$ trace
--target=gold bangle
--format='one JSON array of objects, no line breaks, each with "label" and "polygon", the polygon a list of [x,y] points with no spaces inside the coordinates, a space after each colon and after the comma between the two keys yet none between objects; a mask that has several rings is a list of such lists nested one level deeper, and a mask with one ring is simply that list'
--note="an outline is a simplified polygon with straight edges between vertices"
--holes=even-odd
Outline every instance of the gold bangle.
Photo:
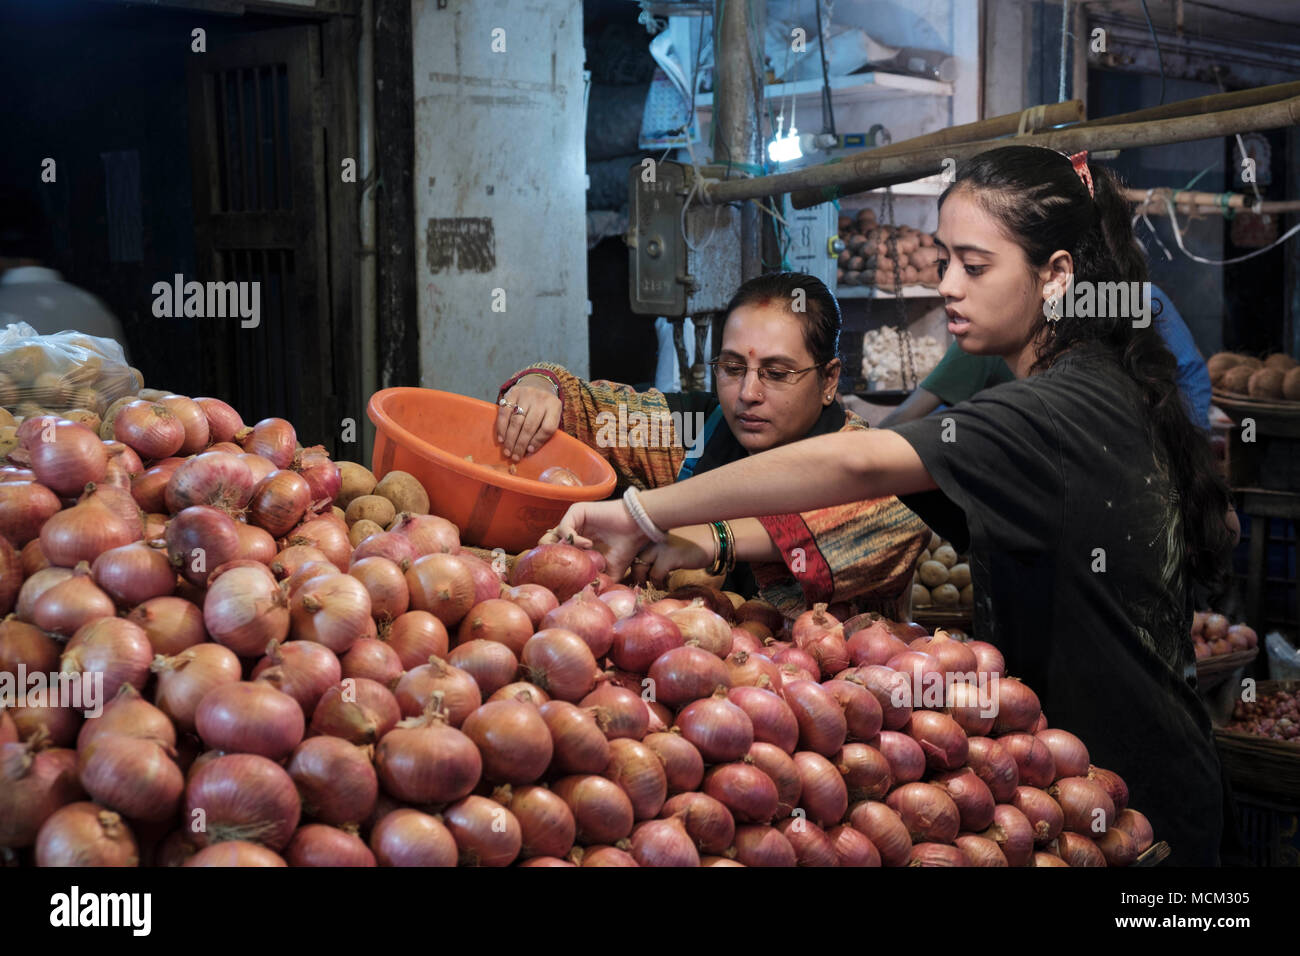
[{"label": "gold bangle", "polygon": [[724,557],[720,536],[718,530],[712,522],[709,526],[715,547],[715,552],[713,560],[707,570],[707,573],[712,576],[716,576],[722,572]]},{"label": "gold bangle", "polygon": [[727,560],[725,568],[725,573],[729,575],[734,569],[737,559],[737,547],[734,534],[728,522],[723,521],[722,525],[728,541],[728,547]]}]

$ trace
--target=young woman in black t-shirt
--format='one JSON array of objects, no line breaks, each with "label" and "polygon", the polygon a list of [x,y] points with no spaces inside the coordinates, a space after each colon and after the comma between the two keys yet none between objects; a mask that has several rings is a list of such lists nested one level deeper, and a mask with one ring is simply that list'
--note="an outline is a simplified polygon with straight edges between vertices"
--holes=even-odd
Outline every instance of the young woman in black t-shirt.
[{"label": "young woman in black t-shirt", "polygon": [[1050,723],[1081,736],[1095,764],[1120,772],[1131,789],[1131,805],[1150,816],[1158,839],[1170,842],[1175,864],[1216,864],[1223,821],[1221,778],[1207,713],[1194,692],[1194,658],[1190,635],[1192,586],[1220,589],[1231,544],[1227,489],[1213,468],[1208,444],[1188,418],[1176,387],[1176,364],[1148,316],[1132,308],[1120,314],[1086,316],[1055,301],[1089,283],[1144,283],[1147,274],[1116,179],[1106,169],[1039,147],[1011,146],[986,152],[963,164],[941,200],[937,238],[950,330],[968,353],[1002,356],[1017,378],[934,417],[884,430],[829,435],[793,443],[627,501],[573,505],[556,532],[603,549],[616,577],[661,529],[711,520],[803,510],[888,494],[899,495],[945,537],[970,545],[976,598],[974,632],[1004,650],[1008,670],[1037,690]]}]

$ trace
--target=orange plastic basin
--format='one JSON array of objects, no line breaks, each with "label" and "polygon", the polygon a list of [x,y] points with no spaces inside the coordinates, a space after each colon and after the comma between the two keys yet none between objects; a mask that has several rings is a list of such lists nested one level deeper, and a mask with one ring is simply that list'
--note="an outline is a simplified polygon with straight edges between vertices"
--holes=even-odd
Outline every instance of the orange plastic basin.
[{"label": "orange plastic basin", "polygon": [[[540,536],[555,527],[572,502],[604,499],[613,492],[617,480],[613,469],[596,451],[569,435],[558,431],[540,450],[517,463],[515,476],[490,466],[511,464],[495,440],[496,404],[457,394],[413,387],[398,387],[378,391],[369,401],[368,414],[377,429],[372,462],[376,478],[396,469],[410,473],[420,481],[430,496],[431,512],[457,524],[463,544],[518,552],[535,546]],[[584,484],[580,487],[559,486],[535,480],[546,468],[558,465],[570,469]]]}]

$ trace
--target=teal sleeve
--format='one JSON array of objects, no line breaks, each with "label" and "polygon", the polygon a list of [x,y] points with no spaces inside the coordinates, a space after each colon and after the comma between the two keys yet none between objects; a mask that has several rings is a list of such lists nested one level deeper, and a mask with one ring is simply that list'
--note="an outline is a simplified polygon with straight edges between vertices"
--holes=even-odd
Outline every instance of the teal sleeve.
[{"label": "teal sleeve", "polygon": [[999,356],[972,355],[964,352],[955,341],[928,377],[921,383],[921,387],[939,397],[945,404],[954,405],[967,400],[985,388],[1011,380],[1014,376],[1004,360]]}]

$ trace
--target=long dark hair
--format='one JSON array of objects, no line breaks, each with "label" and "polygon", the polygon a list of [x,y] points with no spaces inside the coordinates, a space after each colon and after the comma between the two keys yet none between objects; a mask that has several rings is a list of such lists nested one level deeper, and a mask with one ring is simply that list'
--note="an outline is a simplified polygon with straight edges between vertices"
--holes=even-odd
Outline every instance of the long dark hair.
[{"label": "long dark hair", "polygon": [[[1010,146],[984,152],[959,165],[953,184],[940,196],[940,205],[955,191],[968,192],[1023,250],[1032,268],[1041,268],[1058,249],[1072,255],[1075,282],[1146,282],[1148,277],[1145,259],[1134,238],[1127,201],[1122,197],[1120,179],[1105,167],[1089,164],[1095,195],[1094,199],[1067,157],[1053,150],[1029,146]],[[1224,587],[1232,538],[1223,518],[1229,506],[1228,489],[1216,470],[1205,434],[1191,422],[1177,385],[1177,363],[1152,322],[1136,329],[1131,315],[1073,316],[1064,313],[1048,335],[1046,318],[1039,316],[1032,333],[1040,349],[1030,374],[1050,367],[1065,352],[1087,342],[1103,347],[1138,386],[1144,401],[1145,422],[1153,447],[1164,462],[1177,497],[1186,566],[1193,580],[1217,594]]]},{"label": "long dark hair", "polygon": [[835,297],[821,280],[812,275],[798,272],[776,272],[758,276],[742,284],[731,298],[726,307],[724,317],[729,317],[734,310],[743,306],[780,305],[801,322],[805,344],[819,368],[819,374],[825,374],[825,366],[837,356],[842,320],[840,308]]}]

